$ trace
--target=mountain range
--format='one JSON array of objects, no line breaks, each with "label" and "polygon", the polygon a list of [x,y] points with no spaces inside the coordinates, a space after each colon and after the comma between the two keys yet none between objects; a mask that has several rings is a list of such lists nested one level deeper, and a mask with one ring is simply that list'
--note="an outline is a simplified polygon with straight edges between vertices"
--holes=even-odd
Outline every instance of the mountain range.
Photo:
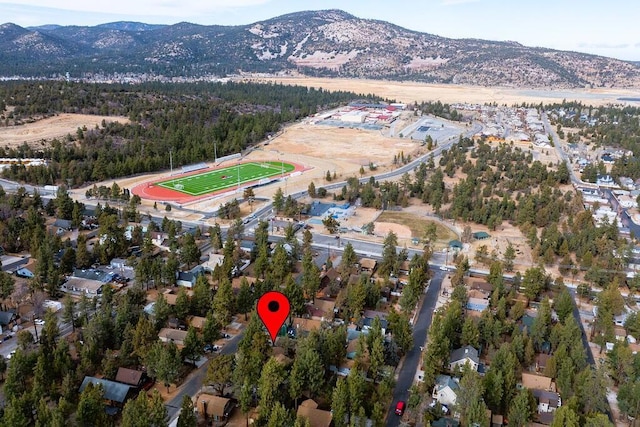
[{"label": "mountain range", "polygon": [[69,72],[72,77],[123,74],[195,77],[244,73],[300,73],[305,75],[387,79],[494,86],[539,87],[640,87],[640,66],[636,63],[581,53],[524,46],[518,43],[472,39],[452,39],[410,30],[379,20],[361,19],[340,10],[323,10],[292,13],[252,24],[237,26],[203,26],[184,22],[172,25],[155,25],[132,22],[117,22],[93,26],[67,26],[49,25],[27,28],[10,23],[0,25],[0,76],[51,77]]}]

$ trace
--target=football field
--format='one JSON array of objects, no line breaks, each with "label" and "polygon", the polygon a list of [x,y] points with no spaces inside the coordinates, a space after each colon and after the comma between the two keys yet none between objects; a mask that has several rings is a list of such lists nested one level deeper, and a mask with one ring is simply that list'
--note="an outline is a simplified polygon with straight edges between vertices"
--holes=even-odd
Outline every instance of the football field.
[{"label": "football field", "polygon": [[250,162],[204,172],[199,174],[181,177],[177,177],[156,183],[154,185],[177,191],[192,196],[198,196],[240,186],[247,183],[286,174],[295,170],[295,166],[285,162]]}]

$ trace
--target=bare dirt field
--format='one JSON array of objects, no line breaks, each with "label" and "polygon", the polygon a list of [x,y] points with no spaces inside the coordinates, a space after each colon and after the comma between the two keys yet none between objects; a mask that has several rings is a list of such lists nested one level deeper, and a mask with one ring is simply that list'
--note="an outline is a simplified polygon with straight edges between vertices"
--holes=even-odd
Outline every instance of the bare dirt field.
[{"label": "bare dirt field", "polygon": [[414,82],[402,82],[378,80],[299,77],[276,77],[268,78],[260,77],[252,80],[276,82],[284,84],[314,87],[334,91],[349,91],[365,94],[373,93],[379,96],[407,103],[430,101],[439,101],[447,103],[465,102],[470,103],[496,103],[510,105],[525,102],[542,103],[560,102],[564,99],[581,101],[587,104],[596,105],[601,105],[613,103],[622,104],[616,98],[623,97],[637,97],[637,92],[631,90],[603,88],[597,89],[567,89],[559,90],[543,89],[537,90],[500,87],[485,87],[439,84],[430,84]]},{"label": "bare dirt field", "polygon": [[288,127],[283,133],[272,141],[269,148],[290,154],[303,154],[311,157],[333,161],[342,161],[356,166],[357,171],[361,165],[367,165],[372,162],[382,166],[391,162],[393,155],[403,151],[406,155],[420,148],[420,143],[406,139],[384,137],[377,131],[331,127],[329,126],[300,123]]},{"label": "bare dirt field", "polygon": [[116,121],[122,123],[128,123],[129,119],[125,117],[113,116],[104,116],[77,114],[68,114],[64,113],[56,116],[40,120],[27,124],[0,128],[0,146],[12,148],[17,147],[25,143],[30,145],[39,144],[45,145],[45,141],[49,141],[58,138],[62,138],[69,134],[74,134],[78,128],[85,126],[90,129],[96,126],[101,126],[102,121],[111,122]]}]

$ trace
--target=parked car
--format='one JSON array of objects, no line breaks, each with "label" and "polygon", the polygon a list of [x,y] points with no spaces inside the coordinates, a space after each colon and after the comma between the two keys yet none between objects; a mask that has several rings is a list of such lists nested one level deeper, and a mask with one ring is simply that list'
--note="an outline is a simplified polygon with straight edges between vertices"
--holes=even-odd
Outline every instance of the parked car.
[{"label": "parked car", "polygon": [[209,353],[216,352],[220,350],[220,346],[216,345],[208,344],[206,345],[205,345],[203,349],[205,353]]},{"label": "parked car", "polygon": [[35,319],[34,322],[36,325],[40,325],[41,326],[45,324],[45,321],[41,319]]}]

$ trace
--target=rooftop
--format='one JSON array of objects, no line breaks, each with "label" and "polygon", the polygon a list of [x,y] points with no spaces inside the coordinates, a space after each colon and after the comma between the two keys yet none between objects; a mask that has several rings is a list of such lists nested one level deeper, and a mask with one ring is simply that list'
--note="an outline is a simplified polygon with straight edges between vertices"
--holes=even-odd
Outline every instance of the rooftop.
[{"label": "rooftop", "polygon": [[466,346],[452,351],[450,357],[450,363],[456,362],[467,358],[471,359],[474,363],[479,363],[478,351],[474,347]]},{"label": "rooftop", "polygon": [[108,400],[120,403],[124,403],[131,387],[129,385],[123,384],[113,381],[86,376],[85,377],[79,389],[81,393],[91,382],[94,386],[101,385],[104,392],[104,398]]}]

